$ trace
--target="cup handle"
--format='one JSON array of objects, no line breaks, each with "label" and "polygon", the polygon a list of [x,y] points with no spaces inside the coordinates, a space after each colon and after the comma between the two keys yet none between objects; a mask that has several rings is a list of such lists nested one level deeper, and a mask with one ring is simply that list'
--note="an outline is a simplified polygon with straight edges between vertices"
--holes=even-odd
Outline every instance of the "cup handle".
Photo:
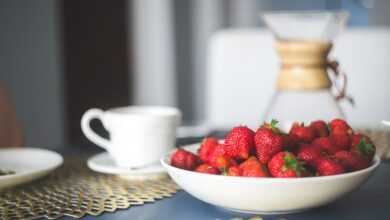
[{"label": "cup handle", "polygon": [[110,144],[109,140],[106,139],[97,134],[91,129],[90,125],[90,121],[94,119],[97,119],[102,120],[103,115],[104,113],[103,111],[99,109],[94,108],[87,111],[86,111],[82,117],[81,122],[81,128],[84,134],[90,141],[103,148],[107,150],[109,148]]}]

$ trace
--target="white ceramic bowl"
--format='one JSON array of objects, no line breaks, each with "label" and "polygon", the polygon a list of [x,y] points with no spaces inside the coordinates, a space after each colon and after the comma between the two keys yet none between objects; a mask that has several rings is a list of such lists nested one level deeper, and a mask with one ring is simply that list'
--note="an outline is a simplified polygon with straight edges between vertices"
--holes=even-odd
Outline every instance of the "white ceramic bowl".
[{"label": "white ceramic bowl", "polygon": [[[170,165],[170,159],[172,152],[161,158],[161,163],[167,170],[172,179],[183,189],[193,196],[205,202],[228,209],[239,212],[261,214],[277,214],[297,212],[327,204],[336,200],[358,188],[373,172],[378,166],[380,162],[379,157],[375,157],[370,167],[365,169],[349,173],[339,175],[320,177],[292,178],[260,178],[238,177],[204,174],[177,168]],[[194,152],[198,149],[199,144],[185,146],[184,149]]]}]

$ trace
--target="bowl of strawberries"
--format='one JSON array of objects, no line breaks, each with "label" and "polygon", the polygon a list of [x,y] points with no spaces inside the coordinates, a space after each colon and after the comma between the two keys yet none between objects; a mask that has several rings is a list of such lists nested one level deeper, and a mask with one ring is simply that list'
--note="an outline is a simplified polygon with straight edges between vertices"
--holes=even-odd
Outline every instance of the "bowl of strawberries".
[{"label": "bowl of strawberries", "polygon": [[200,143],[183,147],[169,153],[161,159],[161,163],[167,170],[171,178],[183,189],[195,197],[205,202],[234,211],[261,214],[276,214],[296,212],[321,206],[330,203],[355,190],[367,180],[380,163],[379,157],[375,155],[376,147],[368,136],[355,132],[343,119],[335,119],[327,123],[321,120],[315,121],[306,126],[302,123],[294,123],[289,132],[283,132],[278,128],[276,119],[264,124],[254,131],[245,126],[239,126],[232,128],[222,141],[212,137],[207,137]]}]

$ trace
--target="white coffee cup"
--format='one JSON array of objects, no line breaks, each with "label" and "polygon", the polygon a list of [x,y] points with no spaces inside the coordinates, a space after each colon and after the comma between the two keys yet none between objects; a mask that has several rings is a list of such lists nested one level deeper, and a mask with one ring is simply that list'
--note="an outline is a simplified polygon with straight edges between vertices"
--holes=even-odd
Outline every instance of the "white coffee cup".
[{"label": "white coffee cup", "polygon": [[[124,167],[135,168],[144,166],[158,162],[161,157],[168,151],[174,148],[176,137],[176,130],[180,123],[181,119],[181,114],[178,108],[161,106],[129,106],[110,109],[106,111],[94,108],[85,112],[81,120],[81,127],[84,134],[89,140],[108,151],[118,166]],[[110,139],[106,139],[100,136],[93,131],[90,126],[91,119],[97,119],[101,120],[104,127],[109,133]]]}]

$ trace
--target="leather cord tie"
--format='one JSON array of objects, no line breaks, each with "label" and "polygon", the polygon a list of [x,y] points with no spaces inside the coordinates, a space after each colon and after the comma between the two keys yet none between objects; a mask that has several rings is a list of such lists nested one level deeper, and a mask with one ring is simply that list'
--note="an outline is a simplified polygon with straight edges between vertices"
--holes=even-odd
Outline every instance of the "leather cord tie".
[{"label": "leather cord tie", "polygon": [[[353,107],[355,104],[353,97],[347,94],[346,91],[348,81],[347,76],[344,72],[340,71],[339,65],[338,61],[332,60],[334,61],[328,61],[327,66],[330,70],[329,77],[331,79],[333,87],[336,91],[335,97],[337,101],[342,101],[340,100],[346,99]],[[330,76],[330,73],[333,73],[333,77]]]}]

